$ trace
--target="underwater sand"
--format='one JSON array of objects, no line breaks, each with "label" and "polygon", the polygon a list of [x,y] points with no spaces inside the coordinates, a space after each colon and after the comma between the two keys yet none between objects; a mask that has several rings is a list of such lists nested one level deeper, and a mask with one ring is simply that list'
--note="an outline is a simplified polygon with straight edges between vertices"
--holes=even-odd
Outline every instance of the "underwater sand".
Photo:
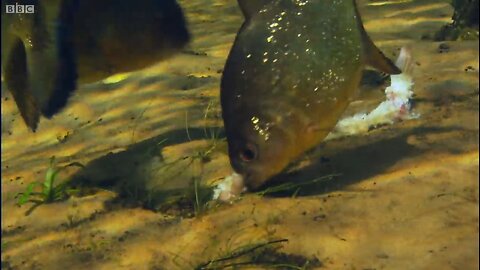
[{"label": "underwater sand", "polygon": [[[194,211],[194,195],[172,203],[168,199],[192,193],[193,180],[210,185],[231,173],[224,140],[211,138],[222,126],[218,99],[221,71],[242,19],[235,0],[181,0],[194,38],[187,51],[172,59],[141,71],[99,83],[81,87],[71,99],[68,108],[49,121],[43,118],[36,133],[27,131],[8,91],[2,93],[2,269],[192,269],[211,260],[225,257],[244,247],[278,239],[289,241],[270,245],[273,258],[279,263],[292,266],[310,260],[312,268],[333,269],[479,269],[478,193],[479,41],[446,42],[448,50],[439,52],[440,43],[425,39],[450,20],[453,11],[447,1],[359,1],[365,27],[376,44],[391,58],[395,58],[401,46],[410,45],[417,63],[415,74],[415,111],[421,114],[420,118],[378,128],[367,133],[329,140],[307,155],[292,172],[284,176],[284,181],[303,182],[333,173],[342,174],[333,179],[292,193],[273,196],[246,195],[231,204],[213,204]],[[62,166],[74,161],[86,164],[86,169],[70,168],[60,174],[60,181],[71,177],[88,186],[90,192],[64,201],[40,206],[27,215],[30,205],[16,206],[15,194],[23,191],[30,182],[43,180],[49,159],[54,154]],[[371,109],[384,99],[383,86],[365,87],[346,114]],[[149,210],[131,202],[145,199],[145,194],[152,197]],[[252,266],[248,269],[269,269],[265,266]],[[127,189],[127,195],[118,192]]]}]

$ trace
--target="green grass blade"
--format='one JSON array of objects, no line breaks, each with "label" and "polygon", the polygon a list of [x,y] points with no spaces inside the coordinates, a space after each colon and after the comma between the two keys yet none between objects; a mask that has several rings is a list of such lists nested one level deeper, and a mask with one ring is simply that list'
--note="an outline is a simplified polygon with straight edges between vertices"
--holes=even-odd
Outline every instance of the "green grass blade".
[{"label": "green grass blade", "polygon": [[52,167],[50,167],[47,171],[45,179],[45,181],[43,184],[43,192],[45,197],[45,201],[47,202],[51,202],[53,199],[53,188],[54,182],[59,171]]},{"label": "green grass blade", "polygon": [[[40,184],[39,182],[33,182],[29,184],[26,189],[25,192],[21,193],[20,194],[19,192],[20,196],[18,199],[18,205],[22,205],[28,202],[29,202],[31,194],[32,195],[34,195],[33,192],[33,190],[36,186]],[[37,193],[34,194],[37,195],[35,194],[39,194]]]}]

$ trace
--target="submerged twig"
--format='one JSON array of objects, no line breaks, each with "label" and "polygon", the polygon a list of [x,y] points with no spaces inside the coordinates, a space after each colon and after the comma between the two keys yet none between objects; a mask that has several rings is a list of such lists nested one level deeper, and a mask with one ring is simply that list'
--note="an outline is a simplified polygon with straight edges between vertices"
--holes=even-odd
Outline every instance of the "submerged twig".
[{"label": "submerged twig", "polygon": [[[238,251],[232,253],[228,256],[222,258],[211,260],[206,263],[199,265],[196,269],[196,270],[200,270],[215,269],[215,268],[208,267],[213,264],[233,259],[238,258],[249,253],[251,253],[260,248],[270,245],[284,242],[288,242],[288,239],[276,239],[278,240],[274,240],[263,243],[258,244],[254,246],[247,248],[238,250]],[[252,264],[254,262],[248,262],[249,263],[247,264]],[[228,266],[223,266],[223,268],[227,267]],[[238,263],[234,265],[240,265]],[[247,262],[242,263],[244,264],[247,263]]]},{"label": "submerged twig", "polygon": [[232,267],[234,270],[235,269],[237,268],[233,268],[233,267],[250,266],[257,265],[255,266],[262,265],[263,265],[275,268],[281,268],[285,269],[285,268],[301,270],[305,268],[301,267],[299,267],[295,265],[283,264],[272,264],[262,263],[258,263],[254,261],[245,261],[247,262],[242,262],[226,264],[218,267],[212,268],[205,268],[206,270],[213,269],[224,269]]},{"label": "submerged twig", "polygon": [[188,118],[188,111],[185,111],[185,124],[186,134],[189,141],[192,141],[189,131]]},{"label": "submerged twig", "polygon": [[134,125],[132,131],[131,143],[134,144],[135,142],[134,138],[135,136],[136,129],[139,122],[143,117],[144,113],[149,109],[153,101],[153,99],[152,97],[149,101],[149,102],[145,108],[143,109],[139,115],[135,120]]},{"label": "submerged twig", "polygon": [[324,176],[323,176],[312,180],[307,182],[297,183],[292,183],[290,182],[281,184],[276,186],[270,187],[262,191],[257,192],[256,194],[262,196],[269,193],[274,193],[278,192],[291,190],[295,189],[295,191],[294,195],[296,196],[296,195],[299,191],[299,189],[303,186],[314,184],[320,182],[331,180],[334,177],[340,176],[342,174],[332,174]]}]

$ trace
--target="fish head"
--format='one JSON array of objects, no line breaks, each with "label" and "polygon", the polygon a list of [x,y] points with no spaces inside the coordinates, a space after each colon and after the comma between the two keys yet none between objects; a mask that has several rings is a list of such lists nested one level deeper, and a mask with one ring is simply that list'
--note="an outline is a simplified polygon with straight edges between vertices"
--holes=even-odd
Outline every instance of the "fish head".
[{"label": "fish head", "polygon": [[304,143],[299,142],[306,142],[308,134],[301,132],[297,132],[295,128],[304,129],[295,117],[288,117],[288,112],[280,112],[278,106],[274,106],[274,102],[261,102],[261,100],[255,100],[253,104],[234,106],[233,110],[228,110],[229,106],[224,110],[225,127],[228,144],[228,150],[231,165],[235,172],[242,175],[245,184],[249,190],[255,190],[262,186],[268,180],[282,171],[303,149]]}]

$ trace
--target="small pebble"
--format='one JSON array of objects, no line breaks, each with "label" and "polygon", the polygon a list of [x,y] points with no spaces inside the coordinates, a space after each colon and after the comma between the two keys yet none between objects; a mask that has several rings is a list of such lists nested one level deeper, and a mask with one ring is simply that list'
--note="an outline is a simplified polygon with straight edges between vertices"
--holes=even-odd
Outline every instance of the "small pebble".
[{"label": "small pebble", "polygon": [[471,66],[467,66],[465,69],[465,72],[474,71],[475,71],[475,68]]},{"label": "small pebble", "polygon": [[446,43],[441,43],[438,48],[438,52],[441,53],[449,52],[450,48],[450,46]]}]

